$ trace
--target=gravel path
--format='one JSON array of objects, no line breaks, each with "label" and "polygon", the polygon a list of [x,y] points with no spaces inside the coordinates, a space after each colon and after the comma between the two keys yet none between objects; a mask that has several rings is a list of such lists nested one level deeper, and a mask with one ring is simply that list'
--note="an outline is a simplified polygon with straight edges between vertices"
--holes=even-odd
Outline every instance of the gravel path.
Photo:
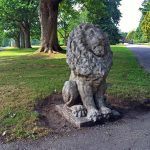
[{"label": "gravel path", "polygon": [[135,55],[137,58],[140,64],[146,71],[150,72],[150,46],[138,45],[126,45]]}]

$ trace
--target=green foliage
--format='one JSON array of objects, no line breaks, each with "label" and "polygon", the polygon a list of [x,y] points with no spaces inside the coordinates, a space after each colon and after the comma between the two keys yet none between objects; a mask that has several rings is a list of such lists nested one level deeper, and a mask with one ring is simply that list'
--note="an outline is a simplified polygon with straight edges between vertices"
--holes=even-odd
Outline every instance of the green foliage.
[{"label": "green foliage", "polygon": [[144,1],[140,9],[142,13],[142,17],[141,18],[140,23],[135,33],[134,40],[136,42],[140,43],[149,42],[150,40],[150,0],[144,0]]},{"label": "green foliage", "polygon": [[104,0],[98,1],[100,0],[88,0],[83,4],[85,4],[84,7],[85,11],[87,11],[87,18],[88,22],[94,23],[95,24],[99,23],[98,21],[109,14],[108,13],[106,10],[106,5],[104,4]]},{"label": "green foliage", "polygon": [[5,32],[6,37],[11,38],[15,38],[20,33],[21,27],[24,23],[28,22],[29,26],[32,30],[32,36],[33,36],[38,33],[39,33],[40,29],[38,15],[38,9],[39,1],[37,0],[32,1],[20,0],[0,0],[0,12],[1,10],[0,17],[0,26],[3,30],[1,31]]},{"label": "green foliage", "polygon": [[137,31],[132,31],[127,34],[126,39],[127,42],[130,42],[133,43],[131,42],[136,43],[142,43],[147,42],[147,41],[141,29],[141,27],[139,27],[135,30]]},{"label": "green foliage", "polygon": [[[116,26],[117,25],[121,15],[119,10],[118,7],[120,4],[120,0],[111,1],[107,0],[86,0],[88,1],[80,0],[64,0],[61,4],[59,9],[60,11],[58,19],[58,34],[60,38],[61,41],[66,44],[67,39],[69,34],[73,28],[81,23],[90,22],[90,23],[99,24],[104,31],[108,33],[111,43],[116,43],[119,41],[120,35],[118,34],[118,30]],[[28,0],[30,1],[22,0],[0,0],[0,11],[2,12],[0,15],[1,20],[0,21],[0,25],[6,33],[5,32],[6,37],[13,38],[18,37],[19,32],[20,34],[21,26],[28,22],[29,27],[31,30],[31,34],[32,38],[37,39],[41,38],[40,37],[40,25],[38,15],[38,10],[39,0]]]},{"label": "green foliage", "polygon": [[118,7],[120,4],[120,0],[116,0],[112,1],[106,0],[98,1],[100,0],[89,0],[85,2],[85,9],[87,16],[86,15],[87,19],[86,20],[91,23],[98,24],[99,24],[102,29],[108,34],[110,41],[111,44],[114,44],[119,43],[119,40],[121,37],[118,30],[117,25],[120,19],[121,15],[120,11],[119,11]]},{"label": "green foliage", "polygon": [[3,42],[4,36],[3,28],[2,30],[0,27],[0,47],[1,47]]},{"label": "green foliage", "polygon": [[134,36],[134,42],[137,43],[143,43],[147,42],[147,40],[144,35],[141,29],[141,26],[137,28]]},{"label": "green foliage", "polygon": [[105,19],[106,18],[102,19],[101,19],[99,23],[102,29],[107,33],[110,40],[111,45],[112,44],[116,44],[120,42],[119,41],[121,38],[121,36],[118,29],[115,24],[111,21],[111,18],[107,19],[109,18]]},{"label": "green foliage", "polygon": [[117,26],[118,23],[121,15],[119,10],[118,7],[120,4],[120,0],[111,1],[107,0],[86,0],[88,1],[80,0],[76,0],[72,1],[68,0],[64,0],[61,4],[60,8],[60,12],[58,21],[59,25],[58,23],[59,30],[58,31],[59,37],[62,37],[66,42],[66,36],[67,38],[70,32],[73,28],[81,23],[91,23],[100,25],[101,28],[106,32],[107,32],[111,43],[114,44],[118,43],[121,36],[120,35]]},{"label": "green foliage", "polygon": [[141,8],[140,9],[142,12],[144,16],[148,11],[149,13],[150,10],[150,0],[144,0],[144,1]]},{"label": "green foliage", "polygon": [[79,11],[75,10],[73,6],[74,6],[74,2],[73,2],[69,0],[65,0],[61,3],[60,7],[60,11],[58,19],[58,32],[59,38],[62,38],[63,40],[62,44],[63,42],[66,46],[67,39],[69,35],[69,34],[73,29],[73,28],[79,24],[79,19],[78,19],[80,15]]},{"label": "green foliage", "polygon": [[135,35],[135,31],[132,31],[128,33],[126,38],[129,42],[130,41],[134,40]]},{"label": "green foliage", "polygon": [[4,36],[2,42],[2,46],[1,44],[2,47],[11,46],[11,39],[7,38]]},{"label": "green foliage", "polygon": [[145,36],[148,40],[149,42],[150,40],[150,10],[148,13],[147,11],[141,23],[141,28]]},{"label": "green foliage", "polygon": [[122,32],[120,33],[121,37],[120,42],[122,43],[126,43],[127,41],[126,42],[126,37],[128,33],[126,32]]}]

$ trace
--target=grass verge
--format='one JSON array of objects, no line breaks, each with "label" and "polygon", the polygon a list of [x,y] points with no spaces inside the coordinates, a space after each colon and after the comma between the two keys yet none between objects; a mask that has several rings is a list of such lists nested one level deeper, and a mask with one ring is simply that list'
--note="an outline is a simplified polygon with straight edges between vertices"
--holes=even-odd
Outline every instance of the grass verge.
[{"label": "grass verge", "polygon": [[111,70],[107,81],[112,85],[112,87],[108,89],[108,94],[113,96],[114,97],[124,100],[135,101],[139,101],[145,99],[150,98],[150,74],[144,71],[144,69],[139,66],[141,65],[138,64],[136,59],[131,51],[130,51],[125,47],[117,47],[113,46],[112,49],[114,53],[114,61],[113,59],[114,64]]},{"label": "grass verge", "polygon": [[[66,63],[65,54],[53,54],[51,58],[47,55],[36,54],[34,53],[36,49],[9,49],[0,52],[0,134],[5,136],[7,140],[10,140],[18,138],[35,138],[47,134],[50,130],[43,127],[37,126],[38,114],[33,110],[38,100],[42,100],[43,99],[54,92],[60,92],[65,81],[68,80],[70,71]],[[150,75],[147,73],[138,65],[136,60],[132,53],[126,48],[121,46],[113,46],[112,49],[114,53],[114,64],[108,78],[107,82],[111,85],[108,89],[108,95],[115,97],[116,99],[133,101],[137,101],[145,99],[150,97]]]}]

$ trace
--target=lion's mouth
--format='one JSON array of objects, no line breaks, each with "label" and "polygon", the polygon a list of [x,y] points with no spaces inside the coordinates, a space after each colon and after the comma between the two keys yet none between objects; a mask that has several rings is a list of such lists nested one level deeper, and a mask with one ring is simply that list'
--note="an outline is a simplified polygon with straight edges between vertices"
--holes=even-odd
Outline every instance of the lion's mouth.
[{"label": "lion's mouth", "polygon": [[98,46],[94,46],[92,51],[94,55],[101,57],[103,57],[105,55],[105,51],[104,46],[96,45]]}]

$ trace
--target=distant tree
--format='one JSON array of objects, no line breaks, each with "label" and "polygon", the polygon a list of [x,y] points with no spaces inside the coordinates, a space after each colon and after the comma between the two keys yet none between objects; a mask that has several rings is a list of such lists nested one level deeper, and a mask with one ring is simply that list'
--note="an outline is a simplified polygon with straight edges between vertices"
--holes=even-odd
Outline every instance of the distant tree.
[{"label": "distant tree", "polygon": [[144,0],[144,2],[143,2],[141,7],[140,10],[141,10],[143,15],[144,15],[148,12],[150,11],[150,0]]},{"label": "distant tree", "polygon": [[129,41],[133,41],[135,37],[135,33],[137,32],[134,31],[132,31],[128,33],[126,39]]},{"label": "distant tree", "polygon": [[[15,30],[20,30],[22,36],[22,41],[24,41],[24,44],[26,48],[30,48],[31,46],[30,40],[31,34],[31,29],[36,22],[38,22],[38,14],[37,12],[38,2],[39,4],[38,0],[27,0],[29,1],[23,0],[0,0],[0,12],[1,10],[0,18],[1,18],[0,22],[0,26],[2,26],[4,30],[5,30],[9,32],[10,30],[16,32]],[[14,35],[16,35],[15,33]]]},{"label": "distant tree", "polygon": [[128,33],[126,32],[121,32],[121,36],[124,37],[126,37]]},{"label": "distant tree", "polygon": [[101,19],[100,20],[100,25],[101,25],[103,30],[108,33],[111,44],[115,44],[120,42],[119,41],[121,37],[121,34],[120,36],[118,28],[117,26],[119,22],[121,15],[120,10],[118,8],[120,5],[120,1],[122,0],[117,0],[109,1],[111,0],[106,0],[104,4],[105,4],[108,15],[105,18],[105,16]]},{"label": "distant tree", "polygon": [[84,10],[87,17],[88,18],[83,18],[88,22],[96,24],[99,24],[102,29],[108,34],[111,44],[115,44],[118,43],[121,36],[117,27],[118,24],[121,16],[121,14],[118,8],[119,5],[121,0],[112,0],[114,1],[106,0],[87,0],[84,4],[85,10]]},{"label": "distant tree", "polygon": [[135,41],[142,42],[140,43],[144,42],[148,42],[150,35],[149,31],[150,29],[150,15],[149,17],[150,9],[150,0],[144,0],[140,9],[142,13],[142,16],[138,27],[135,34]]},{"label": "distant tree", "polygon": [[126,32],[121,32],[120,35],[121,35],[120,42],[125,43],[126,41],[126,37],[128,33]]},{"label": "distant tree", "polygon": [[69,34],[73,29],[76,26],[81,23],[79,17],[80,19],[80,11],[77,11],[74,7],[74,2],[73,2],[69,0],[65,0],[61,3],[60,7],[60,11],[61,10],[58,17],[58,33],[61,38],[62,38],[65,45],[67,44],[67,39],[69,35]]},{"label": "distant tree", "polygon": [[145,36],[148,40],[149,42],[150,40],[150,10],[148,13],[147,11],[141,23],[141,28]]},{"label": "distant tree", "polygon": [[147,41],[141,29],[141,25],[139,25],[139,26],[136,30],[134,36],[134,42],[137,43],[142,43]]},{"label": "distant tree", "polygon": [[4,33],[2,28],[0,26],[0,48],[2,45],[4,37]]},{"label": "distant tree", "polygon": [[14,46],[18,48],[22,47],[21,46],[20,41],[20,30],[18,29],[19,30],[15,29],[11,28],[13,29],[10,28],[9,30],[5,31],[4,36],[4,38],[11,39],[11,38],[14,39],[15,43]]}]

